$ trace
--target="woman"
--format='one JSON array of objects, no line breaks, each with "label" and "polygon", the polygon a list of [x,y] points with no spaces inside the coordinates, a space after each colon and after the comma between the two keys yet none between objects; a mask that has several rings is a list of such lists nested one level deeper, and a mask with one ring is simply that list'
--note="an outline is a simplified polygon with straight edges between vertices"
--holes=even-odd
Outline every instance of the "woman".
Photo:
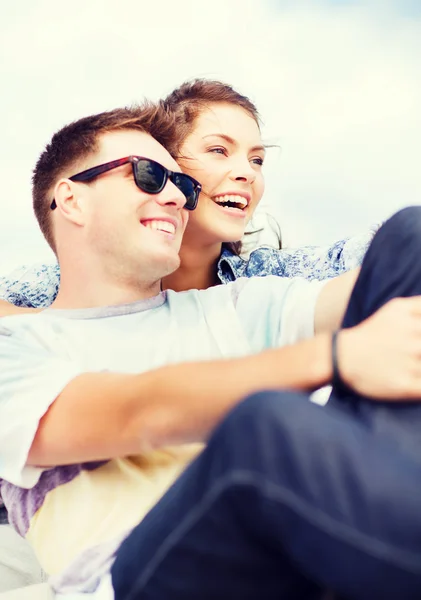
[{"label": "woman", "polygon": [[[300,276],[310,279],[322,279],[335,276],[360,264],[373,233],[348,240],[343,240],[324,248],[310,247],[293,250],[266,247],[253,250],[246,261],[240,255],[241,243],[246,227],[261,199],[264,191],[263,165],[266,151],[261,139],[258,112],[253,103],[230,86],[217,81],[199,79],[182,84],[160,103],[176,120],[180,134],[169,149],[184,171],[192,175],[201,182],[203,187],[197,209],[191,213],[180,253],[181,265],[178,271],[165,279],[162,287],[180,291],[194,288],[202,289],[241,277],[275,275],[287,277]],[[0,278],[0,297],[17,306],[36,307],[48,306],[54,300],[59,284],[59,268],[55,265],[44,265],[19,269],[7,277]],[[17,310],[3,303],[0,306],[0,316]]]},{"label": "woman", "polygon": [[180,254],[181,268],[165,280],[164,286],[178,291],[194,288],[203,289],[218,283],[226,283],[240,276],[259,276],[272,274],[286,277],[301,276],[311,279],[322,279],[337,275],[360,264],[373,232],[366,236],[342,241],[326,248],[311,247],[292,250],[261,248],[256,250],[244,261],[238,254],[245,229],[264,193],[264,179],[262,169],[265,157],[265,148],[261,139],[258,112],[253,103],[230,86],[216,81],[196,80],[181,85],[162,102],[167,111],[175,116],[182,134],[170,150],[183,169],[201,182],[202,190],[197,208],[191,213]]}]

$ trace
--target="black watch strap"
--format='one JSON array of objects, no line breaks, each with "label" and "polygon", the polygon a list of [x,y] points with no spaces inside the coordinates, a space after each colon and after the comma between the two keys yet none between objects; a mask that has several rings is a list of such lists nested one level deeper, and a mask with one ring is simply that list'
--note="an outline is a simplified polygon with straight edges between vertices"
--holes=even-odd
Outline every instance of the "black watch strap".
[{"label": "black watch strap", "polygon": [[343,380],[341,376],[338,357],[338,338],[341,330],[336,330],[332,336],[331,348],[332,354],[332,386],[335,391],[345,393],[351,391],[347,384]]}]

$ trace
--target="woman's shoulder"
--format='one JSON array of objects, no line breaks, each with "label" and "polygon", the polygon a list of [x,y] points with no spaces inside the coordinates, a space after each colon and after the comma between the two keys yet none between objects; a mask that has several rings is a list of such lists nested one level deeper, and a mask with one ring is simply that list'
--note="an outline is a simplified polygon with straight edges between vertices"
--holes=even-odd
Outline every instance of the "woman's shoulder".
[{"label": "woman's shoulder", "polygon": [[25,265],[11,271],[8,275],[0,276],[0,298],[18,306],[33,307],[41,307],[50,305],[57,294],[60,280],[60,272],[58,264],[37,264],[29,266]]}]

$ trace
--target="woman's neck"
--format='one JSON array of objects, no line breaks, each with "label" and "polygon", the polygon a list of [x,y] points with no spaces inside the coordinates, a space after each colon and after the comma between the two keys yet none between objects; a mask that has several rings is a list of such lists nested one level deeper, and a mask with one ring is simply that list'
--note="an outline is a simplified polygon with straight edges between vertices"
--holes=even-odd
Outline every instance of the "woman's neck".
[{"label": "woman's neck", "polygon": [[177,271],[163,279],[162,284],[162,290],[169,289],[176,291],[183,291],[191,289],[206,289],[219,283],[217,275],[217,268],[222,249],[222,244],[196,247],[183,244],[180,253],[181,264]]}]

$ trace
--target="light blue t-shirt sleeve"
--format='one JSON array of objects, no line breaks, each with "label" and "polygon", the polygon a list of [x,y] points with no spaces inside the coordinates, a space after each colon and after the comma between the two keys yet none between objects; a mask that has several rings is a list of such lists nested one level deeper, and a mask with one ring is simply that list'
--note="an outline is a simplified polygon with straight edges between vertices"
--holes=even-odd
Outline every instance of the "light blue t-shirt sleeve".
[{"label": "light blue t-shirt sleeve", "polygon": [[300,278],[282,278],[274,276],[269,276],[262,278],[239,279],[233,284],[233,298],[239,319],[253,352],[258,352],[265,349],[288,345],[313,336],[314,332],[314,318],[317,299],[326,282],[315,281],[311,282]]},{"label": "light blue t-shirt sleeve", "polygon": [[0,276],[0,299],[5,300],[17,306],[38,308],[50,306],[56,297],[60,280],[60,272],[57,264],[47,265],[43,264],[29,267],[23,266],[13,271],[8,276]]},{"label": "light blue t-shirt sleeve", "polygon": [[7,326],[14,320],[22,317],[6,317],[0,321],[0,478],[24,488],[29,488],[35,485],[44,469],[26,466],[27,457],[37,431],[39,422],[53,402],[69,382],[80,373],[78,368],[70,362],[55,357],[45,349],[41,341],[41,332],[30,339],[25,339],[21,331],[13,331],[13,325]]}]

